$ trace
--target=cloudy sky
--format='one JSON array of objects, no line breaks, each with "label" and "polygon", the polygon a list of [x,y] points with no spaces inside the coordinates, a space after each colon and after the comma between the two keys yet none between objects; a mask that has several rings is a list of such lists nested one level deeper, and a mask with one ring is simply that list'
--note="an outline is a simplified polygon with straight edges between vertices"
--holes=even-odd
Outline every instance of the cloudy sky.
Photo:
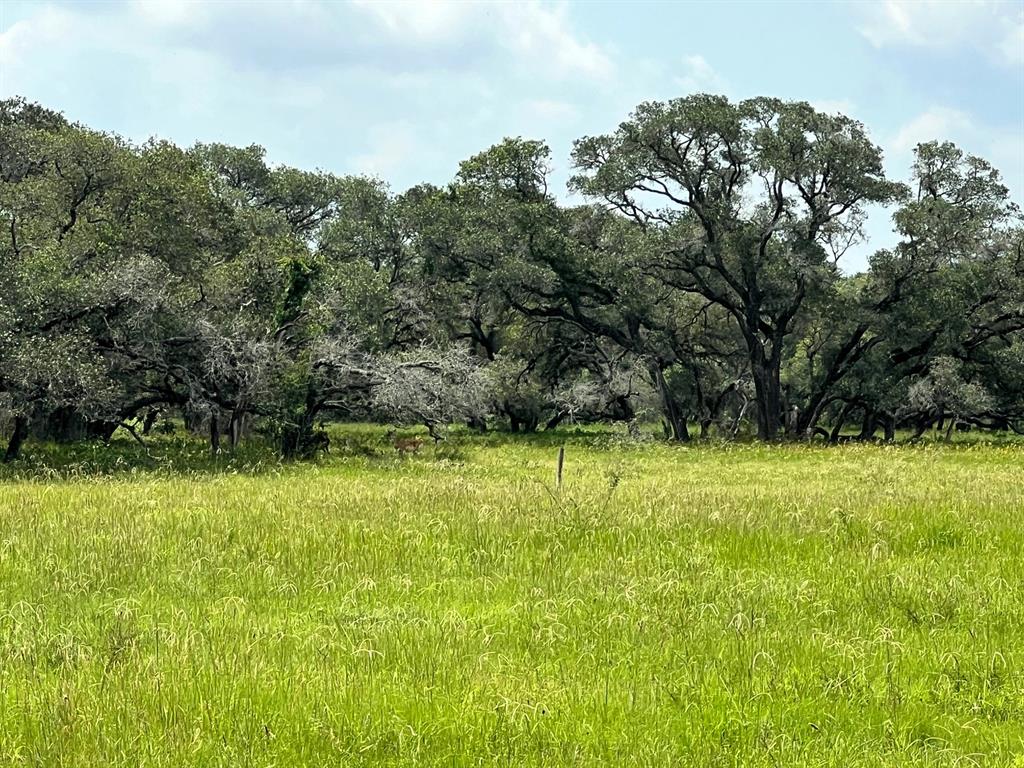
[{"label": "cloudy sky", "polygon": [[[809,101],[823,109],[842,111],[863,121],[885,152],[890,173],[903,179],[914,144],[931,138],[950,139],[999,166],[1017,201],[1024,201],[1024,4],[1020,0],[957,2],[882,0],[875,2],[552,2],[528,0],[514,4],[463,2],[392,3],[364,0],[193,3],[174,0],[106,3],[0,2],[0,97],[18,94],[61,110],[72,119],[137,140],[159,135],[184,145],[213,141],[266,146],[271,161],[344,173],[371,173],[388,180],[397,191],[420,181],[445,182],[453,176],[459,161],[510,134],[546,139],[554,151],[557,184],[564,184],[573,138],[612,129],[638,102],[709,90],[738,98],[764,94]],[[879,211],[869,223],[874,246],[892,242],[886,214]],[[860,249],[847,268],[859,267],[867,250]]]}]

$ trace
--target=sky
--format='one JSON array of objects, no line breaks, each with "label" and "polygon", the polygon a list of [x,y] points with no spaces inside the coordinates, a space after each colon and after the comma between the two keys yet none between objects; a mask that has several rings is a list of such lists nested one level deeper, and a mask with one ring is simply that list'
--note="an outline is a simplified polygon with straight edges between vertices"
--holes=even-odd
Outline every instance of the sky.
[{"label": "sky", "polygon": [[[187,146],[197,141],[263,145],[270,161],[309,169],[377,175],[398,191],[424,181],[442,185],[454,177],[460,161],[510,135],[546,140],[553,151],[553,191],[565,200],[573,139],[612,130],[643,100],[665,100],[696,92],[722,93],[734,99],[765,95],[809,102],[826,111],[840,111],[862,121],[884,153],[890,177],[906,180],[916,142],[948,139],[999,167],[1015,200],[1024,205],[1024,0],[807,2],[496,2],[391,2],[368,0],[227,1],[23,2],[0,0],[0,98],[19,95],[63,112],[70,119],[141,142],[156,136]],[[844,270],[859,271],[871,251],[894,243],[888,211],[875,209],[868,222],[868,242],[848,254]]]}]

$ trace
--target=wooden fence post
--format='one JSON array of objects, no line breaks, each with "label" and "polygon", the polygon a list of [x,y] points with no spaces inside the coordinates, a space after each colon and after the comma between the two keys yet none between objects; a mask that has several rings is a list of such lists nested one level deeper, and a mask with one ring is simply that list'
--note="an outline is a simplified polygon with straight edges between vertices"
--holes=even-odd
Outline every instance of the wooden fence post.
[{"label": "wooden fence post", "polygon": [[556,474],[556,488],[560,489],[562,485],[565,450],[564,446],[559,447]]}]

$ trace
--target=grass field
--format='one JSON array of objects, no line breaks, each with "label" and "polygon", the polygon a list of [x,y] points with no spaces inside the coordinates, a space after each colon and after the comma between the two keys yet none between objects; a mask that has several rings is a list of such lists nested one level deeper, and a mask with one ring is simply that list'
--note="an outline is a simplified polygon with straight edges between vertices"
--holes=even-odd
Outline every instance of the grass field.
[{"label": "grass field", "polygon": [[[1024,677],[1024,446],[681,447],[629,444],[601,435],[568,436],[565,487],[552,488],[556,440],[481,439],[403,459],[389,454],[365,431],[335,442],[342,453],[318,465],[282,467],[250,456],[214,469],[186,456],[178,468],[150,458],[136,472],[125,468],[135,446],[120,446],[121,460],[80,457],[47,475],[45,452],[0,479],[0,764],[60,766],[233,766],[540,765],[763,766],[1024,765]],[[105,461],[103,477],[83,477]]]}]

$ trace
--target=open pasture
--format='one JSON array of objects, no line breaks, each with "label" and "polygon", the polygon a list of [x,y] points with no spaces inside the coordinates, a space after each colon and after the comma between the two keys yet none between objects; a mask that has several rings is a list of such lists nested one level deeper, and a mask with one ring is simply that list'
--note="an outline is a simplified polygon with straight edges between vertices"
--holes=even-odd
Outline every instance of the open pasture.
[{"label": "open pasture", "polygon": [[472,439],[406,456],[364,448],[374,433],[357,431],[334,457],[317,464],[107,472],[102,478],[23,470],[0,481],[0,764],[61,766],[538,765],[848,766],[1011,765],[1024,748],[1024,450],[1019,446],[734,446],[688,448],[623,442],[607,435],[568,435],[564,486],[553,487],[555,442]]}]

